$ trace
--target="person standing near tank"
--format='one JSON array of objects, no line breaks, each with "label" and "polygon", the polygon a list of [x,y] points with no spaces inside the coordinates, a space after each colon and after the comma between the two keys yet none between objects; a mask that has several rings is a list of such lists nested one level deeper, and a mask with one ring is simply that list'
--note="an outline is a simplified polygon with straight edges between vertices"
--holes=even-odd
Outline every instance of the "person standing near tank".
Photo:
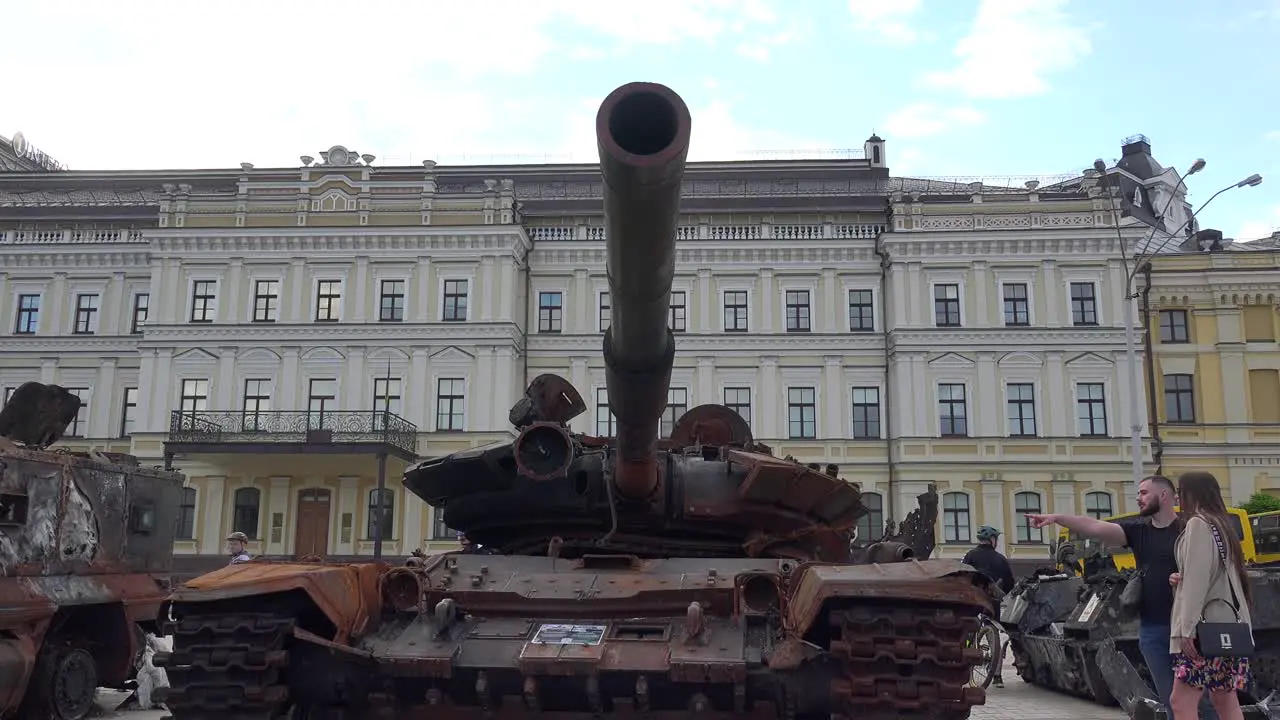
[{"label": "person standing near tank", "polygon": [[247,562],[252,559],[247,550],[248,539],[245,533],[241,532],[234,532],[226,537],[227,551],[230,556],[230,560],[229,565]]},{"label": "person standing near tank", "polygon": [[[1000,587],[1001,591],[1006,594],[1012,590],[1015,584],[1014,576],[1008,560],[996,547],[1001,532],[992,526],[984,525],[977,530],[978,544],[965,555],[962,561],[983,573]],[[997,668],[991,683],[997,688],[1004,688],[1001,668]],[[1002,635],[999,642],[1004,642]]]},{"label": "person standing near tank", "polygon": [[[1177,572],[1175,547],[1181,527],[1176,511],[1177,495],[1172,481],[1162,475],[1151,475],[1140,481],[1137,499],[1140,517],[1119,522],[1106,521],[1087,516],[1054,514],[1026,514],[1033,528],[1055,524],[1066,528],[1074,534],[1099,541],[1111,546],[1126,547],[1132,551],[1140,576],[1139,629],[1139,648],[1151,674],[1158,701],[1168,709],[1174,680],[1172,656],[1169,652],[1173,603],[1173,592],[1169,578]],[[1201,716],[1207,720],[1217,720],[1217,715],[1206,697],[1200,706]]]}]

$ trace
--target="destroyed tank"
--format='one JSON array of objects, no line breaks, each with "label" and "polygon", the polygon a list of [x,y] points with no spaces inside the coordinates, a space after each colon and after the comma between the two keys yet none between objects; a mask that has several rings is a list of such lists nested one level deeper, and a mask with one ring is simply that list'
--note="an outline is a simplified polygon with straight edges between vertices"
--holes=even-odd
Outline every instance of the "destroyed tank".
[{"label": "destroyed tank", "polygon": [[93,709],[97,687],[124,688],[134,673],[146,632],[155,632],[158,610],[170,592],[168,576],[184,477],[177,473],[143,467],[130,455],[90,451],[86,453],[48,448],[61,438],[81,407],[81,399],[59,386],[30,382],[18,387],[0,412],[0,718],[79,720]]},{"label": "destroyed tank", "polygon": [[[668,322],[681,188],[692,119],[682,99],[665,86],[633,82],[610,93],[596,116],[613,317],[602,350],[616,437],[604,438],[572,433],[567,423],[587,408],[577,390],[557,375],[540,375],[510,412],[516,440],[425,460],[406,470],[403,486],[441,512],[448,526],[464,533],[471,551],[412,557],[403,564],[251,561],[186,582],[172,597],[173,654],[156,660],[169,670],[168,704],[176,720],[265,719],[288,711],[314,717],[519,718],[540,716],[584,718],[637,713],[652,717],[871,718],[964,718],[985,693],[966,684],[983,653],[969,646],[981,613],[994,612],[988,578],[958,561],[920,559],[910,542],[887,541],[850,551],[856,522],[867,513],[858,488],[826,469],[772,456],[737,413],[719,404],[695,407],[679,418],[668,438],[657,437],[677,346]],[[937,493],[928,493],[905,536],[931,552]]]}]

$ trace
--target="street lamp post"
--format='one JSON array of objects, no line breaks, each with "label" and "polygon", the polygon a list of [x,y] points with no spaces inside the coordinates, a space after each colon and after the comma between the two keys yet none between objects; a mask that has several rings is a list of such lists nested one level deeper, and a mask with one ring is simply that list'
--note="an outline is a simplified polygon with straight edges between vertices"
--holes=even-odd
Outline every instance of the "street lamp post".
[{"label": "street lamp post", "polygon": [[[1093,164],[1094,170],[1100,174],[1110,204],[1125,276],[1123,316],[1126,345],[1126,363],[1128,367],[1128,401],[1131,423],[1131,458],[1133,491],[1135,495],[1145,474],[1144,459],[1141,448],[1143,424],[1139,420],[1141,407],[1138,389],[1139,385],[1136,328],[1133,303],[1137,296],[1135,285],[1136,276],[1151,256],[1161,251],[1217,197],[1228,190],[1249,186],[1256,186],[1262,182],[1262,176],[1254,174],[1215,193],[1176,229],[1168,234],[1161,244],[1152,249],[1149,245],[1157,230],[1154,225],[1143,243],[1143,248],[1130,259],[1126,252],[1125,242],[1120,226],[1120,218],[1115,195],[1111,190],[1105,162],[1098,158]],[[1197,159],[1183,176],[1155,221],[1159,224],[1188,177],[1204,168],[1205,160]]]}]

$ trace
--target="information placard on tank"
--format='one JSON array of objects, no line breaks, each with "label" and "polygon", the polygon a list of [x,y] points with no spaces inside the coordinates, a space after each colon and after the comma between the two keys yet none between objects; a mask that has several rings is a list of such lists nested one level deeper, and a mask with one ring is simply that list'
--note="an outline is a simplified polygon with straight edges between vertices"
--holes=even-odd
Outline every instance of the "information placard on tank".
[{"label": "information placard on tank", "polygon": [[543,624],[539,628],[531,642],[535,644],[581,645],[595,646],[601,644],[607,626],[599,625]]}]

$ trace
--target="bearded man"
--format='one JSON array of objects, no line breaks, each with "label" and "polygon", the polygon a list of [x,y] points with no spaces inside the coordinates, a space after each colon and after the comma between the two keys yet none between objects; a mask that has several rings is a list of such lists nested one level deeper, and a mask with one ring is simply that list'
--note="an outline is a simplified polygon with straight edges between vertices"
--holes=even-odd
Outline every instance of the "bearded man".
[{"label": "bearded man", "polygon": [[[1108,545],[1128,547],[1133,553],[1136,567],[1140,574],[1139,647],[1153,679],[1157,698],[1167,709],[1173,682],[1172,656],[1168,653],[1173,597],[1170,576],[1178,572],[1174,547],[1181,528],[1176,523],[1176,489],[1167,477],[1153,474],[1140,482],[1137,498],[1139,517],[1118,522],[1105,521],[1087,516],[1051,514],[1026,514],[1033,528],[1041,528],[1055,523],[1080,536],[1098,540]],[[1207,720],[1216,720],[1216,714],[1208,702],[1201,702],[1201,716]]]}]

